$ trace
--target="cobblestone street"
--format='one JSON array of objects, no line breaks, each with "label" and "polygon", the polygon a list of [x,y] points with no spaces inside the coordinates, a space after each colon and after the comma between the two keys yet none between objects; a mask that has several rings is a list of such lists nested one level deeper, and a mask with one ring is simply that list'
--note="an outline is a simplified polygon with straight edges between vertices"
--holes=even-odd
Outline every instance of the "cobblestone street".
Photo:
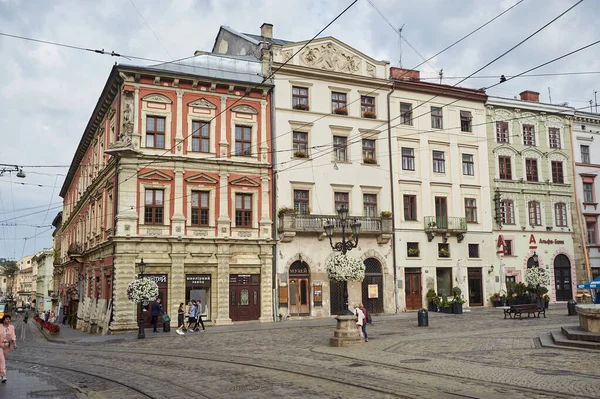
[{"label": "cobblestone street", "polygon": [[505,319],[499,309],[476,309],[463,315],[430,314],[428,327],[417,327],[416,312],[374,318],[374,326],[369,326],[369,342],[355,348],[336,348],[327,346],[335,325],[334,319],[306,320],[264,324],[238,324],[231,326],[209,327],[206,332],[179,336],[174,333],[148,334],[146,340],[131,339],[132,335],[116,340],[101,342],[83,339],[65,343],[47,342],[31,323],[25,343],[19,341],[19,349],[8,356],[9,382],[0,386],[0,398],[40,397],[49,398],[225,398],[236,397],[259,398],[309,397],[330,398],[524,398],[597,398],[600,390],[600,370],[596,368],[598,352],[541,347],[539,336],[564,326],[577,324],[577,318],[566,316],[566,306],[557,305],[548,311],[548,318],[515,320]]}]

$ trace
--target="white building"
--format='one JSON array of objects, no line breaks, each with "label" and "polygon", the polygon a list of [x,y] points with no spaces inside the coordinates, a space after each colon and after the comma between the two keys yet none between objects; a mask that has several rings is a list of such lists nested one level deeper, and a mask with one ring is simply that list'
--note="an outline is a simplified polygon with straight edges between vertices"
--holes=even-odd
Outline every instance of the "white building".
[{"label": "white building", "polygon": [[53,248],[45,248],[45,249],[36,254],[32,259],[33,268],[37,270],[37,276],[35,277],[36,297],[36,309],[41,312],[52,309],[52,300],[50,292],[52,290],[53,274]]},{"label": "white building", "polygon": [[589,262],[591,268],[592,280],[600,275],[600,241],[598,219],[600,212],[598,205],[600,198],[600,183],[597,179],[600,169],[600,114],[576,111],[572,130],[573,154],[575,162],[575,180],[579,211],[582,218],[585,240]]}]

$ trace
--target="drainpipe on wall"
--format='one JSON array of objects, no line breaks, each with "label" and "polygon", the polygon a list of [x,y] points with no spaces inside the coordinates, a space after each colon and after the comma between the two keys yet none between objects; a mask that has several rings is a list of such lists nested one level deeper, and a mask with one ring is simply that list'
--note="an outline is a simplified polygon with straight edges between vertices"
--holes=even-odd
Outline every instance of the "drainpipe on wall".
[{"label": "drainpipe on wall", "polygon": [[395,85],[392,80],[392,89],[387,95],[387,113],[388,137],[389,172],[391,193],[392,230],[392,247],[394,282],[395,314],[399,312],[398,291],[397,269],[396,250],[396,227],[395,220],[396,222],[395,201],[395,185],[394,181],[392,151],[391,128],[391,121],[390,98],[395,89]]}]

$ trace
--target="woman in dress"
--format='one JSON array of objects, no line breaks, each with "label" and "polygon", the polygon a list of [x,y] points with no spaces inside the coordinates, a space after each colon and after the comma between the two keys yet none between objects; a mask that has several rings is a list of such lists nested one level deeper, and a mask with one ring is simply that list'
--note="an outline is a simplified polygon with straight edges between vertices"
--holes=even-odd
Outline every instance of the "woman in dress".
[{"label": "woman in dress", "polygon": [[178,309],[178,327],[176,331],[177,334],[181,335],[185,335],[183,331],[182,331],[184,327],[185,323],[184,322],[184,318],[185,312],[184,303],[180,303],[180,305]]},{"label": "woman in dress", "polygon": [[7,380],[6,375],[6,357],[10,348],[11,344],[15,350],[17,348],[14,326],[9,323],[11,323],[11,316],[7,314],[2,317],[0,327],[0,334],[1,344],[2,350],[0,350],[0,374],[2,383],[6,383]]}]

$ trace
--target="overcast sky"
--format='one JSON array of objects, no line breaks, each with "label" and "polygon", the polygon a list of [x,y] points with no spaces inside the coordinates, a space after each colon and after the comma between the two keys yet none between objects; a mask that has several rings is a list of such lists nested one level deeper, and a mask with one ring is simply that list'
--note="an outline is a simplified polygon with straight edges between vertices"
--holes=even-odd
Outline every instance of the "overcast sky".
[{"label": "overcast sky", "polygon": [[[141,65],[145,63],[41,44],[0,36],[0,110],[1,130],[0,163],[23,165],[27,178],[21,179],[6,172],[0,179],[0,257],[17,259],[53,245],[50,226],[63,201],[58,195],[68,168],[39,168],[25,165],[69,165],[111,68],[115,62]],[[95,49],[102,49],[145,58],[168,60],[191,56],[195,50],[210,51],[220,25],[227,25],[239,31],[259,34],[262,22],[274,23],[274,37],[299,41],[311,38],[352,1],[348,0],[171,0],[80,0],[0,0],[0,32]],[[403,36],[422,56],[429,57],[517,2],[513,0],[371,0],[395,27],[404,25]],[[441,68],[446,77],[466,76],[478,69],[577,2],[573,0],[524,0],[521,4],[473,36],[419,68],[423,77],[434,77]],[[599,0],[586,0],[563,17],[511,53],[482,71],[478,75],[513,75],[599,39],[600,4]],[[366,0],[361,0],[324,32],[377,59],[390,61],[393,66],[398,66],[400,55],[399,37]],[[600,74],[519,78],[491,90],[487,94],[511,98],[526,89],[540,91],[542,102],[550,102],[547,88],[551,89],[552,103],[568,102],[572,107],[584,107],[600,87]],[[600,72],[600,45],[541,69],[537,73]],[[412,68],[424,60],[404,42],[402,48],[402,66]],[[499,81],[493,78],[466,80],[461,86],[476,88],[488,86]],[[443,83],[454,84],[457,80],[445,79]]]}]

